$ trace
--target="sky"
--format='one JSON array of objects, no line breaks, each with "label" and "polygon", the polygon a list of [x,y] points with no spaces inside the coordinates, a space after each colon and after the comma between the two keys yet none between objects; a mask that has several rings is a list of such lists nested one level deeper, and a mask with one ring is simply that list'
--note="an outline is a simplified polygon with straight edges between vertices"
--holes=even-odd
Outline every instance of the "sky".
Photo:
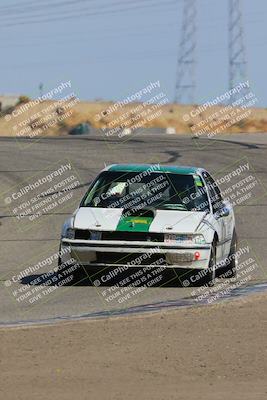
[{"label": "sky", "polygon": [[[71,81],[73,90],[81,100],[120,100],[143,88],[150,82],[159,81],[170,102],[174,100],[177,62],[182,22],[183,0],[0,0],[0,94],[24,94],[36,98],[39,94],[39,83],[44,83],[44,93],[56,87],[60,82]],[[202,103],[224,93],[228,88],[228,0],[198,0],[196,71],[196,103]],[[241,0],[245,41],[248,64],[248,77],[252,89],[258,100],[258,106],[267,107],[266,73],[267,65],[267,0]]]}]

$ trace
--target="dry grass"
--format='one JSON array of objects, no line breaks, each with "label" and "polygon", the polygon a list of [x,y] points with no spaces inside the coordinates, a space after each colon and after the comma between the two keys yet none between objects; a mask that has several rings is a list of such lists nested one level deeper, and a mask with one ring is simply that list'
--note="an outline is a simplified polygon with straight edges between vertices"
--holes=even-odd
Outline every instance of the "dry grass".
[{"label": "dry grass", "polygon": [[[111,102],[80,102],[69,108],[59,115],[56,112],[56,103],[52,101],[45,101],[40,104],[35,106],[30,110],[24,112],[8,121],[3,117],[0,118],[0,135],[5,136],[28,136],[32,135],[41,136],[58,136],[68,134],[69,130],[80,123],[86,122],[96,128],[106,128],[113,122],[113,127],[122,126],[118,119],[124,119],[129,127],[134,126],[139,114],[136,109],[140,104],[136,103],[132,103],[108,115],[107,114],[96,119],[96,116],[107,109],[114,104]],[[204,128],[208,131],[213,132],[215,128],[211,128],[209,124],[213,123],[219,131],[218,133],[231,132],[267,132],[267,109],[249,109],[250,115],[233,124],[230,123],[231,117],[222,122],[221,115],[226,115],[223,111],[223,107],[217,106],[211,107],[194,118],[189,118],[189,121],[184,122],[184,116],[196,111],[197,106],[169,104],[162,106],[155,111],[161,114],[148,121],[141,117],[142,127],[154,127],[161,128],[174,127],[177,133],[184,133],[191,132],[192,125],[197,124],[202,122],[202,129]],[[16,107],[15,111],[18,112],[22,110],[23,105]],[[223,127],[224,123],[228,121],[231,126]],[[45,126],[47,122],[53,122],[49,128]],[[46,112],[47,107],[51,107],[51,111]],[[48,121],[43,121],[44,116]],[[213,116],[217,112],[217,117]],[[21,131],[26,127],[26,131]],[[70,115],[67,114],[71,111]]]}]

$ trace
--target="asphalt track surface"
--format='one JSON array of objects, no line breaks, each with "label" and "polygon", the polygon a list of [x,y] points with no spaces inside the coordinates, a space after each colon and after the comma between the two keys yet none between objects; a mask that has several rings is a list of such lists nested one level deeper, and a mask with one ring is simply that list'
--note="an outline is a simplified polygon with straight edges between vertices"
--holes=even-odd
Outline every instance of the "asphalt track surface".
[{"label": "asphalt track surface", "polygon": [[[92,180],[105,165],[117,163],[157,163],[173,165],[191,165],[203,167],[214,174],[227,169],[236,162],[244,157],[251,167],[260,184],[260,189],[252,197],[249,202],[244,202],[236,207],[236,220],[239,242],[248,244],[257,260],[258,267],[249,281],[244,284],[243,288],[267,281],[267,266],[266,262],[267,250],[266,228],[267,222],[267,134],[249,134],[223,135],[211,140],[202,138],[198,140],[192,139],[189,135],[143,134],[116,140],[112,139],[108,141],[103,137],[95,136],[29,139],[0,138],[0,192],[1,196],[0,209],[0,325],[31,321],[49,321],[78,316],[108,315],[153,309],[153,303],[159,308],[176,305],[185,305],[188,298],[192,304],[193,288],[180,288],[177,282],[166,278],[166,284],[150,287],[119,304],[117,300],[108,302],[102,292],[112,286],[97,288],[91,283],[94,278],[82,280],[82,283],[57,288],[30,305],[26,299],[19,301],[17,293],[25,293],[27,289],[28,277],[15,284],[8,286],[11,277],[20,274],[28,265],[32,265],[58,251],[61,226],[66,217],[74,211],[87,187]],[[69,160],[79,175],[81,184],[73,192],[73,197],[62,209],[58,207],[50,213],[40,216],[37,222],[24,229],[23,222],[18,220],[11,208],[4,202],[9,193],[22,187],[24,180],[28,181],[33,176],[44,176],[63,160]],[[55,264],[42,268],[42,274],[56,266]],[[216,285],[225,280],[220,279]],[[242,288],[241,293],[247,293]]]}]

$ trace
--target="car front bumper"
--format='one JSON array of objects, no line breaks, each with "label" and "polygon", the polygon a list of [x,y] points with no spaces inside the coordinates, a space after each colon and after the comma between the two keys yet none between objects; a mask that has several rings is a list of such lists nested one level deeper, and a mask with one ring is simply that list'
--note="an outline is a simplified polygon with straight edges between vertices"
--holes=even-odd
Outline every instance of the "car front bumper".
[{"label": "car front bumper", "polygon": [[139,267],[145,265],[158,266],[157,260],[161,260],[160,264],[168,268],[196,269],[208,269],[211,249],[211,244],[191,245],[180,245],[161,242],[152,242],[97,240],[63,239],[61,241],[61,260],[63,264],[72,261],[84,266],[120,266],[127,265],[130,267]]}]

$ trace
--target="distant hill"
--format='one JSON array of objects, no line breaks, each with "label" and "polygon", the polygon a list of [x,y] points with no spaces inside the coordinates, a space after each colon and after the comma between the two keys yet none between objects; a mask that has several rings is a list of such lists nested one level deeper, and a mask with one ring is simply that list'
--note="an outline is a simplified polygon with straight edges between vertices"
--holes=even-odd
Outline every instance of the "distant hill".
[{"label": "distant hill", "polygon": [[36,105],[23,96],[19,105],[11,106],[3,112],[0,118],[0,136],[6,136],[29,137],[42,136],[55,136],[68,135],[71,129],[82,123],[88,124],[92,127],[105,129],[106,134],[110,136],[116,135],[125,128],[133,129],[146,127],[169,128],[177,133],[193,133],[198,136],[210,134],[229,132],[267,132],[267,110],[262,108],[230,108],[226,106],[217,106],[209,107],[205,110],[200,106],[195,105],[157,104],[130,103],[120,108],[112,102],[79,102],[74,96],[61,103],[54,101],[44,101]]}]

